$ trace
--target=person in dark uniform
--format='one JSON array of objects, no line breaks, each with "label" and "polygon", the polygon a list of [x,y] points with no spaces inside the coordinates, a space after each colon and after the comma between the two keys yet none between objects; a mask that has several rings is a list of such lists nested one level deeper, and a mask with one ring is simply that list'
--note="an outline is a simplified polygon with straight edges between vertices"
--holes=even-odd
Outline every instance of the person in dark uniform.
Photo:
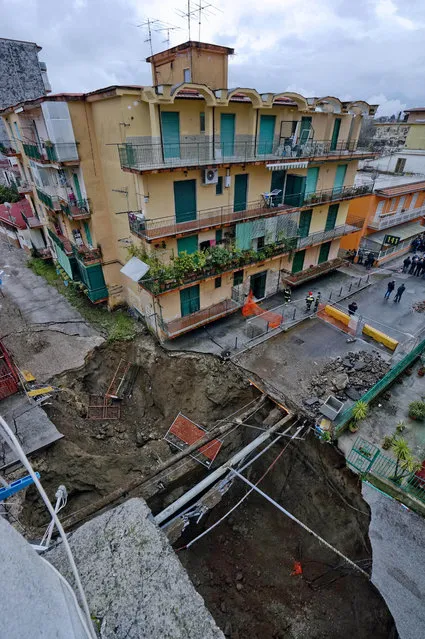
[{"label": "person in dark uniform", "polygon": [[404,284],[403,284],[399,287],[398,287],[394,300],[394,302],[399,303],[402,296],[406,288]]},{"label": "person in dark uniform", "polygon": [[349,314],[352,315],[354,315],[357,311],[358,310],[358,306],[356,302],[354,301],[348,305]]}]

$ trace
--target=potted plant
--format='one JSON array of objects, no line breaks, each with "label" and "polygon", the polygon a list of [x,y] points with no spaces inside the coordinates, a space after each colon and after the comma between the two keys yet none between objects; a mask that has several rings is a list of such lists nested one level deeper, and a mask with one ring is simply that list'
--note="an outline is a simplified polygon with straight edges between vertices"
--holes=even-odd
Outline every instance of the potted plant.
[{"label": "potted plant", "polygon": [[425,374],[425,368],[421,366],[418,370],[418,376],[423,377]]},{"label": "potted plant", "polygon": [[402,438],[394,438],[391,448],[396,458],[396,465],[394,475],[389,478],[398,485],[400,485],[404,477],[413,473],[420,469],[422,465],[420,461],[414,458],[406,440]]},{"label": "potted plant", "polygon": [[401,433],[406,429],[406,425],[404,421],[399,421],[396,427],[396,431],[397,433]]},{"label": "potted plant", "polygon": [[360,400],[352,407],[352,419],[349,424],[349,428],[350,432],[357,432],[359,426],[359,422],[365,418],[367,414],[368,410],[368,406],[366,402]]},{"label": "potted plant", "polygon": [[394,439],[394,436],[385,436],[382,443],[382,449],[387,450],[389,450],[390,449]]},{"label": "potted plant", "polygon": [[411,419],[419,421],[424,421],[425,417],[425,403],[421,401],[414,401],[409,404],[408,414]]}]

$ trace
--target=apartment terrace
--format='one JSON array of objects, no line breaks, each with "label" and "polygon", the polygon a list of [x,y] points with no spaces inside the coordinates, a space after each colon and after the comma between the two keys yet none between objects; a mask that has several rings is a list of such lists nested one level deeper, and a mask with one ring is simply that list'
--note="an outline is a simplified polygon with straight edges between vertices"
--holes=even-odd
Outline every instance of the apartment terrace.
[{"label": "apartment terrace", "polygon": [[321,275],[338,269],[346,263],[344,259],[340,258],[336,258],[315,266],[313,266],[296,274],[288,273],[290,272],[283,273],[282,279],[290,285],[295,286],[300,285]]},{"label": "apartment terrace", "polygon": [[176,222],[175,216],[169,216],[153,219],[144,219],[140,212],[128,212],[129,225],[132,233],[149,242],[172,236],[183,235],[216,227],[221,227],[258,218],[265,218],[295,211],[300,207],[311,207],[330,202],[336,202],[366,195],[372,193],[372,188],[369,184],[356,187],[345,187],[319,191],[305,195],[301,193],[290,196],[291,203],[273,205],[273,200],[267,204],[263,201],[259,200],[249,203],[243,211],[234,211],[232,206],[217,207],[194,212],[194,219],[182,222]]},{"label": "apartment terrace", "polygon": [[303,160],[318,161],[325,159],[330,160],[364,159],[377,155],[368,149],[358,147],[357,142],[345,141],[334,143],[330,140],[319,141],[313,140],[295,144],[283,141],[277,144],[268,143],[264,145],[257,142],[255,136],[243,136],[244,140],[232,143],[216,141],[207,141],[189,142],[182,137],[174,143],[148,143],[144,144],[126,143],[117,145],[122,169],[132,172],[139,173],[177,168],[191,168],[217,166],[234,163],[238,164],[259,163],[277,160],[285,160],[296,162]]},{"label": "apartment terrace", "polygon": [[367,222],[367,227],[380,230],[387,228],[425,216],[425,206],[420,207],[406,210],[397,211],[383,215],[378,218],[374,218]]},{"label": "apartment terrace", "polygon": [[68,200],[67,202],[61,199],[60,207],[63,212],[67,215],[69,219],[77,221],[90,218],[91,214],[90,210],[89,201],[85,199],[73,201]]},{"label": "apartment terrace", "polygon": [[162,329],[166,334],[168,338],[172,339],[194,329],[229,315],[241,308],[242,303],[231,299],[227,299],[186,316],[172,320],[168,322],[160,321],[160,325]]},{"label": "apartment terrace", "polygon": [[48,229],[49,234],[55,242],[60,246],[67,256],[72,256],[77,258],[86,266],[87,266],[101,262],[102,258],[101,248],[91,248],[84,245],[77,246],[66,237],[58,233]]},{"label": "apartment terrace", "polygon": [[77,149],[77,145],[75,142],[67,143],[60,143],[34,142],[30,143],[26,142],[22,142],[22,146],[25,154],[28,158],[41,163],[64,163],[73,165],[79,163],[79,158]]},{"label": "apartment terrace", "polygon": [[16,147],[18,146],[12,144],[10,140],[3,140],[1,141],[0,142],[0,153],[8,157],[20,157],[21,155],[21,151]]}]

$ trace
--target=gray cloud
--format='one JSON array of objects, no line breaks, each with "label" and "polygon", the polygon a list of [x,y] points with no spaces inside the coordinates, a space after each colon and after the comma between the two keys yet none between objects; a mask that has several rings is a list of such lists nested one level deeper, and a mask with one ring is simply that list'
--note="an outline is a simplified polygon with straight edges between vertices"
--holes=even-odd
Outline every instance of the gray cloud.
[{"label": "gray cloud", "polygon": [[[417,0],[325,0],[263,0],[260,4],[255,0],[234,0],[232,4],[217,0],[223,11],[204,24],[202,38],[235,47],[236,55],[230,65],[230,86],[253,86],[261,91],[300,90],[316,95],[336,95],[345,99],[370,99],[378,96],[382,103],[381,113],[403,105],[412,106],[425,103],[424,86],[425,51],[423,46],[425,31],[425,5]],[[159,8],[132,0],[69,0],[65,3],[54,0],[0,0],[0,36],[35,41],[44,48],[39,57],[47,63],[49,75],[54,91],[87,91],[111,84],[147,84],[151,82],[150,68],[143,60],[150,53],[143,30],[136,27],[146,14],[179,24],[174,8],[179,0],[163,0]],[[162,34],[154,34],[154,51],[165,49]],[[188,38],[185,29],[173,33],[173,45]],[[198,37],[195,24],[191,37]]]}]

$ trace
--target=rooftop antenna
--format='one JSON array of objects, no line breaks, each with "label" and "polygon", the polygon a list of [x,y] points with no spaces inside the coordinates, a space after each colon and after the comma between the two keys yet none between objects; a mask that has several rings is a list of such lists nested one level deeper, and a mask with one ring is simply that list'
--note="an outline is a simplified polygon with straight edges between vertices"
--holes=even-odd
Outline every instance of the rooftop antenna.
[{"label": "rooftop antenna", "polygon": [[189,42],[191,39],[191,20],[197,18],[198,22],[198,38],[200,41],[201,35],[201,25],[203,16],[208,17],[216,15],[216,11],[223,12],[218,7],[204,0],[199,0],[199,2],[191,2],[191,0],[187,0],[187,11],[179,10],[181,9],[176,10],[177,14],[182,18],[187,19],[188,36]]},{"label": "rooftop antenna", "polygon": [[167,42],[167,48],[171,47],[170,46],[170,32],[176,30],[181,30],[181,28],[176,26],[165,26],[163,27],[154,29],[155,32],[166,32],[166,39],[161,42]]}]

